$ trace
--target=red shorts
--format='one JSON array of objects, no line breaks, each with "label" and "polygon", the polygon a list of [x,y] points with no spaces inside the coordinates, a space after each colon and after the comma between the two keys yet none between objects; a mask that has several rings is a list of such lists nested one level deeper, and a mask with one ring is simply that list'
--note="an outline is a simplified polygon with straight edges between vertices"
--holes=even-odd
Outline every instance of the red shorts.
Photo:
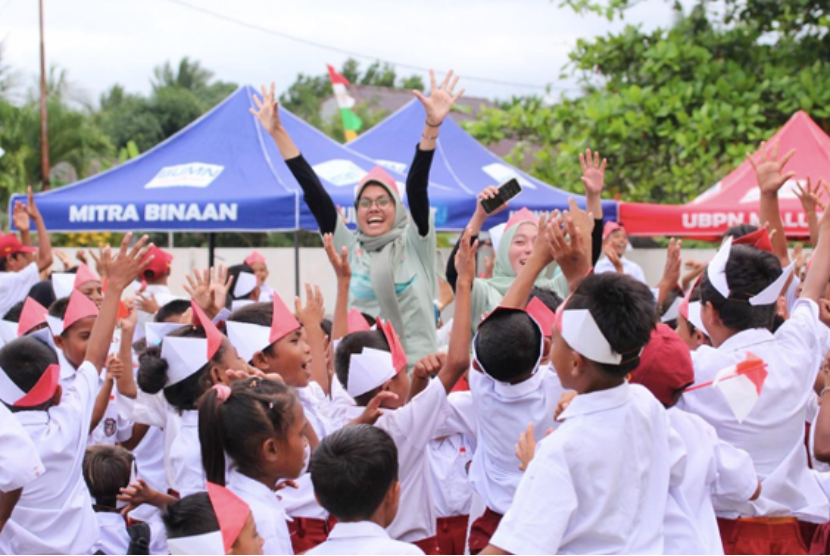
[{"label": "red shorts", "polygon": [[295,554],[301,554],[325,542],[336,520],[330,516],[327,520],[307,518],[292,517],[292,521],[288,521],[288,527],[291,537],[291,542]]},{"label": "red shorts", "polygon": [[474,555],[478,554],[488,546],[491,538],[495,533],[504,515],[495,512],[487,508],[482,516],[475,520],[472,525],[470,532],[469,543],[470,554]]},{"label": "red shorts", "polygon": [[433,536],[419,541],[415,541],[411,543],[419,548],[427,555],[438,555],[442,554],[439,547],[437,536]]},{"label": "red shorts", "polygon": [[440,552],[445,555],[464,555],[465,549],[469,515],[439,518],[437,520],[437,536]]},{"label": "red shorts", "polygon": [[724,548],[725,555],[733,555],[766,554],[775,555],[805,555],[809,553],[800,531],[798,520],[794,517],[742,518],[735,520],[718,518],[718,524]]},{"label": "red shorts", "polygon": [[830,550],[830,522],[821,525],[817,525],[814,530],[814,534],[811,539],[808,540],[811,542],[806,542],[810,548],[810,554],[828,554]]}]

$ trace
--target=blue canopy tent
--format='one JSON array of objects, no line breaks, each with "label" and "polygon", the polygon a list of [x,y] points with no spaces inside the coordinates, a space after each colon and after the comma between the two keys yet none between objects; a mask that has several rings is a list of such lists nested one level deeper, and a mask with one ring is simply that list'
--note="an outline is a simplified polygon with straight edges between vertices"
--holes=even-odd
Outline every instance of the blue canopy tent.
[{"label": "blue canopy tent", "polygon": [[[453,186],[471,195],[476,195],[489,185],[497,185],[515,176],[524,189],[513,203],[513,207],[524,207],[536,211],[547,211],[568,208],[568,197],[573,197],[584,208],[584,197],[556,189],[508,164],[479,143],[450,118],[446,118],[441,128],[430,178],[447,186]],[[425,119],[425,112],[420,102],[413,100],[383,121],[348,144],[350,148],[371,158],[388,168],[393,168],[402,173],[406,172],[411,159],[409,137],[414,137],[422,130]],[[617,201],[603,201],[604,219],[617,219]],[[463,229],[472,212],[468,211],[463,217],[463,221],[451,222],[449,227]],[[493,217],[492,225],[505,221],[510,215],[503,213]]]}]

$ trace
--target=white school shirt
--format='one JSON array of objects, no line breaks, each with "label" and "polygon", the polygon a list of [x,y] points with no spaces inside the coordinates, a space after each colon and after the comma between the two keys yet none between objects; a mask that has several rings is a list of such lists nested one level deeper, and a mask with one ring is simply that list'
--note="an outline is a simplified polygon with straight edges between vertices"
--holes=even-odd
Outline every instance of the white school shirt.
[{"label": "white school shirt", "polygon": [[535,457],[522,478],[513,503],[491,540],[492,545],[515,554],[661,554],[663,550],[663,523],[670,477],[669,424],[665,410],[649,391],[639,385],[625,383],[615,388],[576,396],[562,415],[559,428],[539,443]]},{"label": "white school shirt", "polygon": [[724,554],[715,512],[716,507],[727,506],[748,501],[757,490],[758,480],[749,454],[718,439],[715,429],[698,416],[674,407],[668,410],[671,425],[682,440],[686,449],[686,465],[684,479],[678,488],[693,520],[697,535],[697,544],[692,551],[687,543],[676,543],[675,539],[681,539],[666,523],[665,536],[665,554]]},{"label": "white school shirt", "polygon": [[[645,284],[647,283],[642,268],[636,263],[623,256],[620,259],[623,266],[623,274],[628,275]],[[594,269],[594,273],[599,274],[613,272],[618,272],[614,266],[606,256],[603,256],[597,263]]]},{"label": "white school shirt", "polygon": [[469,515],[473,496],[473,489],[469,479],[469,470],[474,452],[475,441],[466,436],[459,434],[453,434],[448,436],[430,441],[428,451],[432,479],[431,484],[434,503],[438,518],[456,516]]},{"label": "white school shirt", "polygon": [[85,554],[90,552],[98,537],[98,528],[89,493],[82,475],[82,468],[98,376],[96,369],[90,362],[86,362],[77,369],[75,380],[64,390],[59,404],[46,411],[26,411],[13,414],[34,442],[45,468],[45,473],[27,485],[20,499],[0,536],[0,554]]},{"label": "white school shirt", "polygon": [[8,311],[16,304],[25,300],[33,286],[39,282],[39,271],[36,263],[32,262],[19,272],[0,272],[0,318],[3,318]]},{"label": "white school shirt", "polygon": [[170,448],[169,461],[174,473],[175,490],[183,497],[206,490],[206,478],[202,462],[202,457],[198,426],[199,414],[198,410],[186,410],[181,413],[181,425],[174,442]]},{"label": "white school shirt", "polygon": [[[91,445],[101,444],[106,445],[114,445],[119,442],[124,442],[128,440],[132,437],[132,431],[133,423],[121,417],[119,414],[117,398],[122,396],[118,394],[116,385],[113,384],[110,398],[103,416],[101,420],[96,427],[90,434],[88,442]],[[98,384],[98,388],[96,394],[96,399],[105,382],[106,370],[102,369]]]},{"label": "white school shirt", "polygon": [[405,405],[397,410],[385,412],[374,425],[388,433],[394,441],[398,450],[399,470],[399,478],[401,486],[400,502],[397,516],[387,529],[389,536],[395,539],[406,542],[416,542],[436,536],[436,513],[432,492],[427,445],[435,436],[436,430],[449,413],[446,390],[440,380],[434,378],[425,389]]},{"label": "white school shirt", "polygon": [[367,521],[359,522],[339,522],[334,527],[326,541],[305,553],[309,555],[350,555],[354,554],[373,555],[421,555],[425,553],[415,545],[391,539],[385,530],[376,523]]},{"label": "white school shirt", "polygon": [[766,516],[794,516],[803,521],[825,523],[830,516],[830,504],[808,466],[804,440],[804,429],[808,405],[819,366],[817,345],[819,328],[818,307],[812,300],[800,299],[794,306],[790,317],[774,335],[767,329],[749,329],[733,335],[718,348],[702,346],[692,353],[696,384],[713,380],[717,372],[744,360],[750,351],[768,363],[768,375],[757,403],[742,423],[738,423],[721,392],[715,388],[704,388],[685,393],[678,404],[680,408],[699,415],[714,427],[720,439],[746,451],[752,459],[757,473],[763,484],[760,499],[718,511],[719,516],[727,518]]},{"label": "white school shirt", "polygon": [[[182,425],[182,417],[173,407],[169,405],[164,396],[163,390],[155,394],[149,394],[139,389],[137,397],[132,403],[125,403],[119,406],[119,411],[121,415],[136,422],[148,425],[162,430],[163,438],[162,462],[167,488],[180,492],[177,480],[178,467],[172,463],[171,458],[172,451]],[[119,397],[119,403],[127,398]]]},{"label": "white school shirt", "polygon": [[266,284],[262,284],[260,287],[260,291],[259,302],[273,302],[274,291],[271,287]]},{"label": "white school shirt", "polygon": [[[306,445],[306,468],[300,476],[296,479],[297,489],[289,487],[281,490],[279,495],[286,513],[290,516],[326,520],[329,514],[317,501],[307,468],[311,453],[310,447]],[[333,429],[321,407],[325,396],[320,386],[315,382],[310,382],[307,387],[294,389],[304,409],[305,416],[317,435],[319,441],[323,440]]]},{"label": "white school shirt", "polygon": [[23,487],[41,476],[45,471],[36,447],[24,428],[4,404],[0,403],[0,454],[0,492],[10,492]]},{"label": "white school shirt", "polygon": [[160,309],[162,307],[171,301],[184,298],[175,295],[173,295],[168,285],[147,285],[144,292],[145,296],[149,297],[151,293],[155,298]]},{"label": "white school shirt", "polygon": [[124,517],[117,513],[103,512],[97,512],[96,516],[99,528],[99,537],[94,550],[96,552],[100,551],[104,554],[111,555],[121,555],[126,554],[130,543],[130,539]]},{"label": "white school shirt", "polygon": [[515,447],[521,433],[525,432],[529,423],[533,422],[535,439],[540,442],[548,429],[556,426],[553,416],[558,402],[564,390],[554,370],[544,365],[529,379],[517,384],[502,383],[477,370],[470,370],[469,377],[470,389],[474,402],[478,436],[476,451],[470,471],[471,483],[488,508],[495,512],[504,515],[510,507],[523,474],[518,468]]},{"label": "white school shirt", "polygon": [[287,523],[288,518],[277,494],[272,490],[262,483],[244,475],[236,469],[232,469],[229,474],[228,488],[249,505],[255,522],[258,533],[264,540],[263,555],[293,555],[293,550]]}]

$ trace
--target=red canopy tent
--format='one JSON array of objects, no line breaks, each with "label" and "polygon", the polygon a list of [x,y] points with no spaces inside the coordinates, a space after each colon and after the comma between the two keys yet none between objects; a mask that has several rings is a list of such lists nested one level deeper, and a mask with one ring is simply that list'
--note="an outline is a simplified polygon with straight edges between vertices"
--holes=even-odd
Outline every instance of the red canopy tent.
[{"label": "red canopy tent", "polygon": [[[759,224],[759,194],[753,169],[748,160],[743,162],[739,167],[717,184],[693,201],[685,205],[667,205],[632,203],[619,203],[620,220],[630,235],[639,236],[672,236],[702,239],[718,239],[731,226],[742,223]],[[808,176],[815,183],[821,178],[830,181],[830,138],[804,111],[799,111],[767,142],[768,148],[776,142],[780,142],[779,157],[794,148],[796,152],[785,167],[785,171],[796,171],[796,176],[785,183],[779,194],[781,210],[787,237],[809,237],[808,224],[800,202],[795,194],[797,182],[803,187]],[[759,151],[754,155],[758,161]]]}]

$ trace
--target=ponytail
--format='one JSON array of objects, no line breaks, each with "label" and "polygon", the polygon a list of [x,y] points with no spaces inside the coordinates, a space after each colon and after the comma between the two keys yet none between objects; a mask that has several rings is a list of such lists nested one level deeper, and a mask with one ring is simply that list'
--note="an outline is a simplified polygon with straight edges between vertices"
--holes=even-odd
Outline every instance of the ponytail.
[{"label": "ponytail", "polygon": [[216,385],[205,393],[199,403],[199,421],[198,426],[203,468],[205,472],[207,481],[223,486],[226,485],[226,473],[225,450],[223,418],[223,404],[230,397],[231,389],[223,385]]}]

